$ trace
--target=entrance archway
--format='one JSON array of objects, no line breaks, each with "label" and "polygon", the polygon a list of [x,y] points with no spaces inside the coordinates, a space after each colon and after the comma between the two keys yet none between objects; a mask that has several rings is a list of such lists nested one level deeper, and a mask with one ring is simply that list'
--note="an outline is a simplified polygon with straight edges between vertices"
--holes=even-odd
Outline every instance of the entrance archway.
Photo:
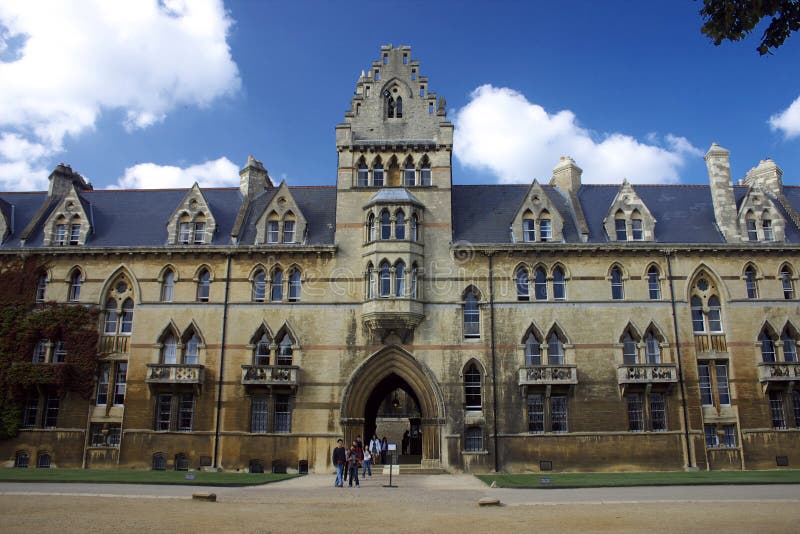
[{"label": "entrance archway", "polygon": [[[366,439],[374,430],[376,417],[380,406],[386,395],[397,389],[403,389],[418,407],[420,416],[419,423],[421,438],[421,462],[426,466],[441,466],[441,429],[444,422],[444,405],[441,392],[435,379],[430,371],[407,351],[397,346],[388,346],[372,355],[354,371],[344,392],[341,413],[341,422],[347,444],[360,435]],[[398,449],[402,446],[398,443]]]}]

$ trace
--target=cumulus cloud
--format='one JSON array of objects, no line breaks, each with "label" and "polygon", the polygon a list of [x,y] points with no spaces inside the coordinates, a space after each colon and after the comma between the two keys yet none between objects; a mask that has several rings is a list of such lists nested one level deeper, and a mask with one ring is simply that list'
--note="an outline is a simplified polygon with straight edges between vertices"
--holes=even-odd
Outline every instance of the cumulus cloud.
[{"label": "cumulus cloud", "polygon": [[512,89],[483,85],[471,93],[470,103],[456,112],[454,120],[455,124],[454,152],[458,160],[466,166],[490,171],[503,183],[530,183],[535,177],[541,183],[548,182],[560,155],[570,155],[584,170],[583,179],[584,183],[598,183],[621,182],[624,177],[635,183],[673,183],[679,181],[679,172],[689,156],[699,156],[703,153],[683,137],[667,135],[662,138],[656,134],[648,134],[646,143],[621,133],[608,133],[598,137],[579,125],[576,116],[569,109],[550,114],[541,106],[528,101],[524,95]]},{"label": "cumulus cloud", "polygon": [[118,179],[117,183],[108,187],[110,189],[149,189],[172,188],[187,188],[192,186],[194,182],[198,182],[201,187],[226,187],[239,185],[238,166],[224,156],[217,159],[183,168],[177,166],[159,165],[152,163],[142,163],[125,169],[123,176]]},{"label": "cumulus cloud", "polygon": [[800,98],[798,96],[788,108],[779,113],[772,115],[768,121],[773,131],[781,131],[786,139],[791,139],[800,136]]},{"label": "cumulus cloud", "polygon": [[0,3],[0,142],[0,166],[15,167],[23,174],[9,176],[0,172],[0,189],[28,189],[38,186],[41,172],[52,165],[47,159],[61,150],[65,136],[75,136],[94,127],[98,118],[105,110],[123,111],[125,129],[143,129],[162,120],[178,106],[207,106],[217,98],[234,93],[240,86],[240,78],[226,39],[232,22],[220,0],[155,0],[131,2],[109,2],[105,0],[49,1],[10,0]]}]

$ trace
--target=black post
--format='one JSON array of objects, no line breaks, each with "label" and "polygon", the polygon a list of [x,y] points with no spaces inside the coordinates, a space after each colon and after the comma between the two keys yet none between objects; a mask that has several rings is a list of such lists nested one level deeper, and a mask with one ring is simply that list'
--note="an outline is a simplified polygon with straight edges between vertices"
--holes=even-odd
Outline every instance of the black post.
[{"label": "black post", "polygon": [[221,339],[220,358],[218,378],[216,417],[213,458],[213,467],[219,467],[218,455],[220,434],[222,398],[226,336],[226,329],[228,314],[229,290],[231,262],[231,256],[229,252],[227,259],[223,313]]},{"label": "black post", "polygon": [[494,252],[489,252],[489,276],[490,310],[490,331],[491,353],[492,379],[493,409],[493,435],[495,473],[500,471],[498,436],[497,409],[497,386],[496,363],[495,323],[494,297],[493,284],[493,258]]}]

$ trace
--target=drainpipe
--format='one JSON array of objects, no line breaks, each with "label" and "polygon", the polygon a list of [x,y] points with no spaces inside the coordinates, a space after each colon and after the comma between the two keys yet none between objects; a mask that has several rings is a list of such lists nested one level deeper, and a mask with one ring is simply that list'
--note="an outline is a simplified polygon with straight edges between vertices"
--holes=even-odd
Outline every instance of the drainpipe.
[{"label": "drainpipe", "polygon": [[490,310],[490,332],[491,354],[492,380],[493,408],[493,433],[494,455],[495,472],[500,472],[500,467],[498,442],[497,403],[497,384],[496,361],[495,324],[494,293],[493,288],[493,258],[494,252],[490,252],[488,257],[489,261],[489,288]]},{"label": "drainpipe", "polygon": [[219,366],[217,395],[216,418],[213,458],[213,467],[218,469],[219,465],[218,453],[219,449],[220,430],[221,422],[222,394],[225,356],[226,336],[226,330],[228,315],[229,291],[230,283],[231,259],[231,254],[228,252],[227,259],[223,312]]},{"label": "drainpipe", "polygon": [[686,455],[689,463],[688,468],[695,468],[695,463],[692,456],[692,448],[690,444],[688,412],[686,402],[685,385],[683,371],[681,347],[677,319],[676,303],[674,291],[671,263],[671,256],[673,252],[669,250],[664,251],[667,263],[673,326],[676,346],[676,351],[678,368],[678,372],[684,431],[684,442]]}]

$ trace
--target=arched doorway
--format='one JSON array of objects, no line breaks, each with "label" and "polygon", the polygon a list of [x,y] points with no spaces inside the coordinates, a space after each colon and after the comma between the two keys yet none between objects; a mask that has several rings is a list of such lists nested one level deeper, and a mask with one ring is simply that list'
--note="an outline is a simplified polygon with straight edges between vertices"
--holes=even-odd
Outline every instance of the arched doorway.
[{"label": "arched doorway", "polygon": [[[365,438],[375,432],[379,411],[397,390],[406,394],[409,403],[418,408],[419,418],[413,421],[418,431],[418,449],[423,465],[439,467],[441,463],[441,429],[444,422],[444,407],[441,392],[431,372],[407,351],[397,346],[388,346],[372,355],[354,371],[344,393],[341,412],[341,422],[347,444],[359,436]],[[397,445],[399,453],[402,445],[398,440]]]},{"label": "arched doorway", "polygon": [[399,463],[419,463],[422,452],[421,413],[419,407],[419,401],[415,393],[408,383],[396,374],[391,373],[378,383],[373,390],[367,402],[365,413],[364,434],[366,440],[370,436],[387,437],[389,443],[397,443],[397,452],[402,455]]}]

